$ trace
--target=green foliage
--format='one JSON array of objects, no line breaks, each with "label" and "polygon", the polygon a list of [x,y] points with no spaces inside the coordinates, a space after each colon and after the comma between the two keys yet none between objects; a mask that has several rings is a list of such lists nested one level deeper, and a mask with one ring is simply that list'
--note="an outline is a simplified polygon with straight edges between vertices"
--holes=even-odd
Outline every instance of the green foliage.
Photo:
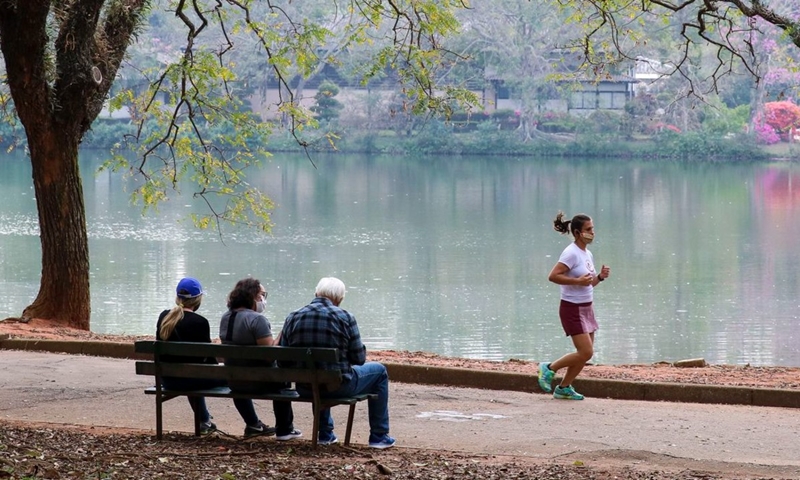
[{"label": "green foliage", "polygon": [[413,138],[405,142],[408,152],[414,154],[458,154],[461,150],[461,145],[457,137],[453,135],[452,126],[448,127],[445,123],[435,118],[431,118],[423,123]]},{"label": "green foliage", "polygon": [[101,148],[108,149],[119,148],[125,140],[125,136],[130,136],[136,133],[134,125],[126,121],[97,119],[93,124],[92,127],[83,138],[82,146],[90,148]]},{"label": "green foliage", "polygon": [[513,118],[518,116],[514,110],[510,109],[498,109],[490,113],[490,118],[496,121],[500,121]]},{"label": "green foliage", "polygon": [[8,151],[18,148],[25,147],[27,144],[27,140],[24,129],[15,115],[8,115],[0,121],[0,147]]},{"label": "green foliage", "polygon": [[339,87],[329,80],[326,80],[321,83],[315,96],[315,105],[311,107],[311,111],[315,113],[319,121],[329,121],[338,118],[343,105],[341,102],[334,98],[340,91]]},{"label": "green foliage", "polygon": [[538,129],[544,132],[550,133],[569,132],[575,132],[581,120],[579,117],[563,112],[545,112],[537,117],[538,119]]},{"label": "green foliage", "polygon": [[702,130],[707,134],[711,135],[722,136],[741,133],[745,131],[751,116],[751,110],[749,105],[740,105],[734,108],[729,108],[725,103],[719,102],[712,105],[706,105],[704,109],[701,126]]},{"label": "green foliage", "polygon": [[619,135],[624,133],[624,120],[625,114],[613,111],[603,110],[599,110],[591,113],[581,125],[581,132],[596,134],[601,134],[613,140]]},{"label": "green foliage", "polygon": [[[751,139],[745,136],[726,138],[698,133],[677,133],[669,129],[663,129],[654,135],[635,141],[621,141],[618,134],[605,132],[588,118],[580,124],[580,133],[565,141],[565,134],[541,134],[528,141],[523,141],[516,131],[500,129],[498,124],[490,120],[477,123],[474,130],[463,133],[456,132],[452,126],[437,120],[425,122],[409,136],[396,136],[393,132],[386,130],[379,133],[363,131],[347,134],[337,144],[341,152],[364,152],[417,155],[422,154],[453,155],[468,154],[504,156],[509,155],[520,155],[545,157],[616,158],[649,158],[655,160],[687,160],[696,162],[749,161],[766,160],[770,154],[765,150],[756,147]],[[615,122],[619,115],[612,114],[607,116],[599,116],[595,121]],[[288,138],[281,144],[290,149],[297,149]],[[273,145],[279,145],[274,138]]]},{"label": "green foliage", "polygon": [[634,118],[650,117],[655,114],[658,107],[658,101],[655,95],[645,93],[637,96],[625,103],[624,111],[629,115]]},{"label": "green foliage", "polygon": [[732,160],[749,161],[764,160],[768,158],[767,154],[757,148],[751,139],[741,136],[731,139],[707,135],[698,132],[676,133],[669,130],[665,130],[655,137],[655,146],[661,157],[685,159]]},{"label": "green foliage", "polygon": [[497,124],[500,129],[511,130],[518,128],[520,124],[520,115],[512,109],[498,109],[491,113],[490,116],[491,121]]},{"label": "green foliage", "polygon": [[496,155],[508,155],[512,154],[523,153],[526,149],[525,145],[518,141],[517,136],[513,131],[503,129],[501,124],[494,121],[484,121],[477,124],[476,131],[465,139],[463,151],[473,154]]},{"label": "green foliage", "polygon": [[[398,4],[354,0],[348,13],[326,4],[291,1],[279,8],[266,2],[230,2],[201,11],[183,3],[171,3],[175,16],[156,11],[149,22],[161,32],[131,52],[139,68],[118,85],[109,107],[132,111],[132,132],[119,125],[97,124],[86,142],[91,145],[112,145],[132,148],[138,160],[126,164],[122,151],[105,167],[123,170],[142,179],[132,196],[146,210],[171,197],[171,190],[191,189],[192,196],[208,206],[209,213],[193,218],[197,226],[206,227],[227,222],[257,226],[269,231],[271,202],[246,183],[247,171],[267,157],[267,139],[273,142],[269,149],[302,147],[312,150],[335,150],[340,142],[353,142],[337,121],[343,105],[335,97],[340,89],[331,81],[321,83],[313,107],[307,108],[297,100],[296,86],[320,73],[325,65],[337,65],[346,52],[365,51],[357,71],[364,83],[391,71],[400,82],[397,88],[403,92],[402,112],[446,118],[458,109],[478,105],[476,95],[453,85],[439,85],[437,73],[454,59],[454,55],[438,46],[442,36],[453,34],[459,25],[453,12],[466,7],[459,0],[427,0]],[[263,79],[280,91],[281,98],[272,104],[275,123],[266,122],[250,111],[250,95],[264,95],[266,87],[253,79]],[[125,143],[118,139],[128,132]],[[379,148],[375,143],[363,147]]]}]

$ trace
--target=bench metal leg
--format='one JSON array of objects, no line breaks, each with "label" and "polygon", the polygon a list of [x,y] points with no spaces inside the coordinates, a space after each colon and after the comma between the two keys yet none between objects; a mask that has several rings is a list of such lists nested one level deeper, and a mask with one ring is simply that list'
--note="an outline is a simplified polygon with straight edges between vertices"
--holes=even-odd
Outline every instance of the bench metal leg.
[{"label": "bench metal leg", "polygon": [[314,405],[313,414],[314,414],[312,432],[312,445],[315,450],[318,446],[318,442],[320,418],[321,413],[319,407],[316,405]]},{"label": "bench metal leg", "polygon": [[[201,412],[199,412],[199,409],[195,409],[195,407],[190,401],[190,405],[192,408],[194,413],[193,418],[194,418],[195,436],[200,436],[201,434],[200,428],[201,424]],[[190,400],[194,397],[186,397]]]},{"label": "bench metal leg", "polygon": [[321,412],[322,408],[320,395],[316,384],[313,389],[312,402],[313,417],[312,436],[312,446],[314,449],[318,448],[318,440],[321,418]]},{"label": "bench metal leg", "polygon": [[162,415],[162,402],[159,394],[156,397],[156,420],[157,440],[162,440],[162,430],[163,426]]},{"label": "bench metal leg", "polygon": [[355,403],[350,404],[349,413],[346,430],[345,440],[344,445],[349,447],[350,443],[351,435],[354,416],[356,405]]}]

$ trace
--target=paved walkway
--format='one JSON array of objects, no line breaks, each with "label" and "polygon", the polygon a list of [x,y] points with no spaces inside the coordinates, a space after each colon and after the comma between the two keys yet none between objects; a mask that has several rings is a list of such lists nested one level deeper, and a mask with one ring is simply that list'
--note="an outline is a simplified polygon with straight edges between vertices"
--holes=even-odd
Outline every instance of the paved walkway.
[{"label": "paved walkway", "polygon": [[[766,466],[762,474],[784,478],[800,478],[800,409],[730,405],[696,404],[589,398],[582,402],[558,401],[545,394],[421,385],[392,382],[390,400],[392,431],[400,447],[471,452],[475,454],[518,455],[540,458],[581,460],[587,463],[598,457],[640,458],[649,463],[674,462],[690,464],[694,460]],[[7,420],[130,428],[153,431],[155,423],[154,400],[142,393],[153,379],[134,374],[134,360],[26,351],[0,350],[0,418]],[[228,433],[240,436],[244,425],[229,400],[209,398],[209,406],[218,428]],[[191,412],[184,398],[169,401],[164,408],[165,430],[191,431]],[[360,404],[356,415],[353,443],[364,444],[367,438],[366,405]],[[296,425],[310,438],[311,413],[308,405],[295,404]],[[257,401],[257,410],[265,422],[272,424],[271,404]],[[334,408],[338,434],[343,435],[346,407]]]}]

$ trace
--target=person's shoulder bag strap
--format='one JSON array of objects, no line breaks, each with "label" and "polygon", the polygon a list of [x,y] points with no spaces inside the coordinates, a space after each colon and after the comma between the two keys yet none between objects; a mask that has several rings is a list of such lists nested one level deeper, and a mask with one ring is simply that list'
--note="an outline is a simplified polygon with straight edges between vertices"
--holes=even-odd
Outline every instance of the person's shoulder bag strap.
[{"label": "person's shoulder bag strap", "polygon": [[233,333],[234,321],[238,312],[234,310],[231,315],[229,319],[227,327],[226,338],[225,340],[231,342],[233,341]]}]

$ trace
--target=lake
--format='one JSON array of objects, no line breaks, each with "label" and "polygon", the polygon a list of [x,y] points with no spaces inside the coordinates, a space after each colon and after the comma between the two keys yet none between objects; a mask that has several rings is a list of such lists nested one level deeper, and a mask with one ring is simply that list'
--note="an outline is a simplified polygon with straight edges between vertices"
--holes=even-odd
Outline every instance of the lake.
[{"label": "lake", "polygon": [[[153,334],[158,312],[173,305],[175,284],[183,275],[198,277],[208,292],[200,312],[208,317],[215,333],[229,291],[237,279],[251,275],[260,278],[269,292],[267,315],[278,329],[287,313],[310,302],[318,278],[333,275],[347,283],[348,293],[342,305],[357,317],[367,349],[399,349],[481,359],[550,360],[572,349],[558,321],[559,288],[546,277],[570,238],[556,234],[551,225],[558,210],[593,216],[597,236],[591,247],[597,264],[611,265],[612,277],[595,290],[595,308],[599,324],[594,363],[645,363],[702,357],[711,363],[799,366],[800,258],[796,248],[800,234],[800,166],[789,163],[733,165],[633,161],[541,159],[505,157],[436,157],[406,158],[352,155],[314,156],[314,165],[303,155],[278,154],[249,178],[275,201],[273,234],[226,228],[223,232],[195,230],[185,215],[201,208],[189,195],[177,196],[143,218],[140,208],[129,204],[130,182],[113,173],[94,174],[105,152],[81,152],[91,257],[92,330],[99,333]],[[0,206],[0,316],[17,316],[38,292],[41,256],[30,165],[22,155],[12,154],[0,158],[0,180],[4,200]]]}]

